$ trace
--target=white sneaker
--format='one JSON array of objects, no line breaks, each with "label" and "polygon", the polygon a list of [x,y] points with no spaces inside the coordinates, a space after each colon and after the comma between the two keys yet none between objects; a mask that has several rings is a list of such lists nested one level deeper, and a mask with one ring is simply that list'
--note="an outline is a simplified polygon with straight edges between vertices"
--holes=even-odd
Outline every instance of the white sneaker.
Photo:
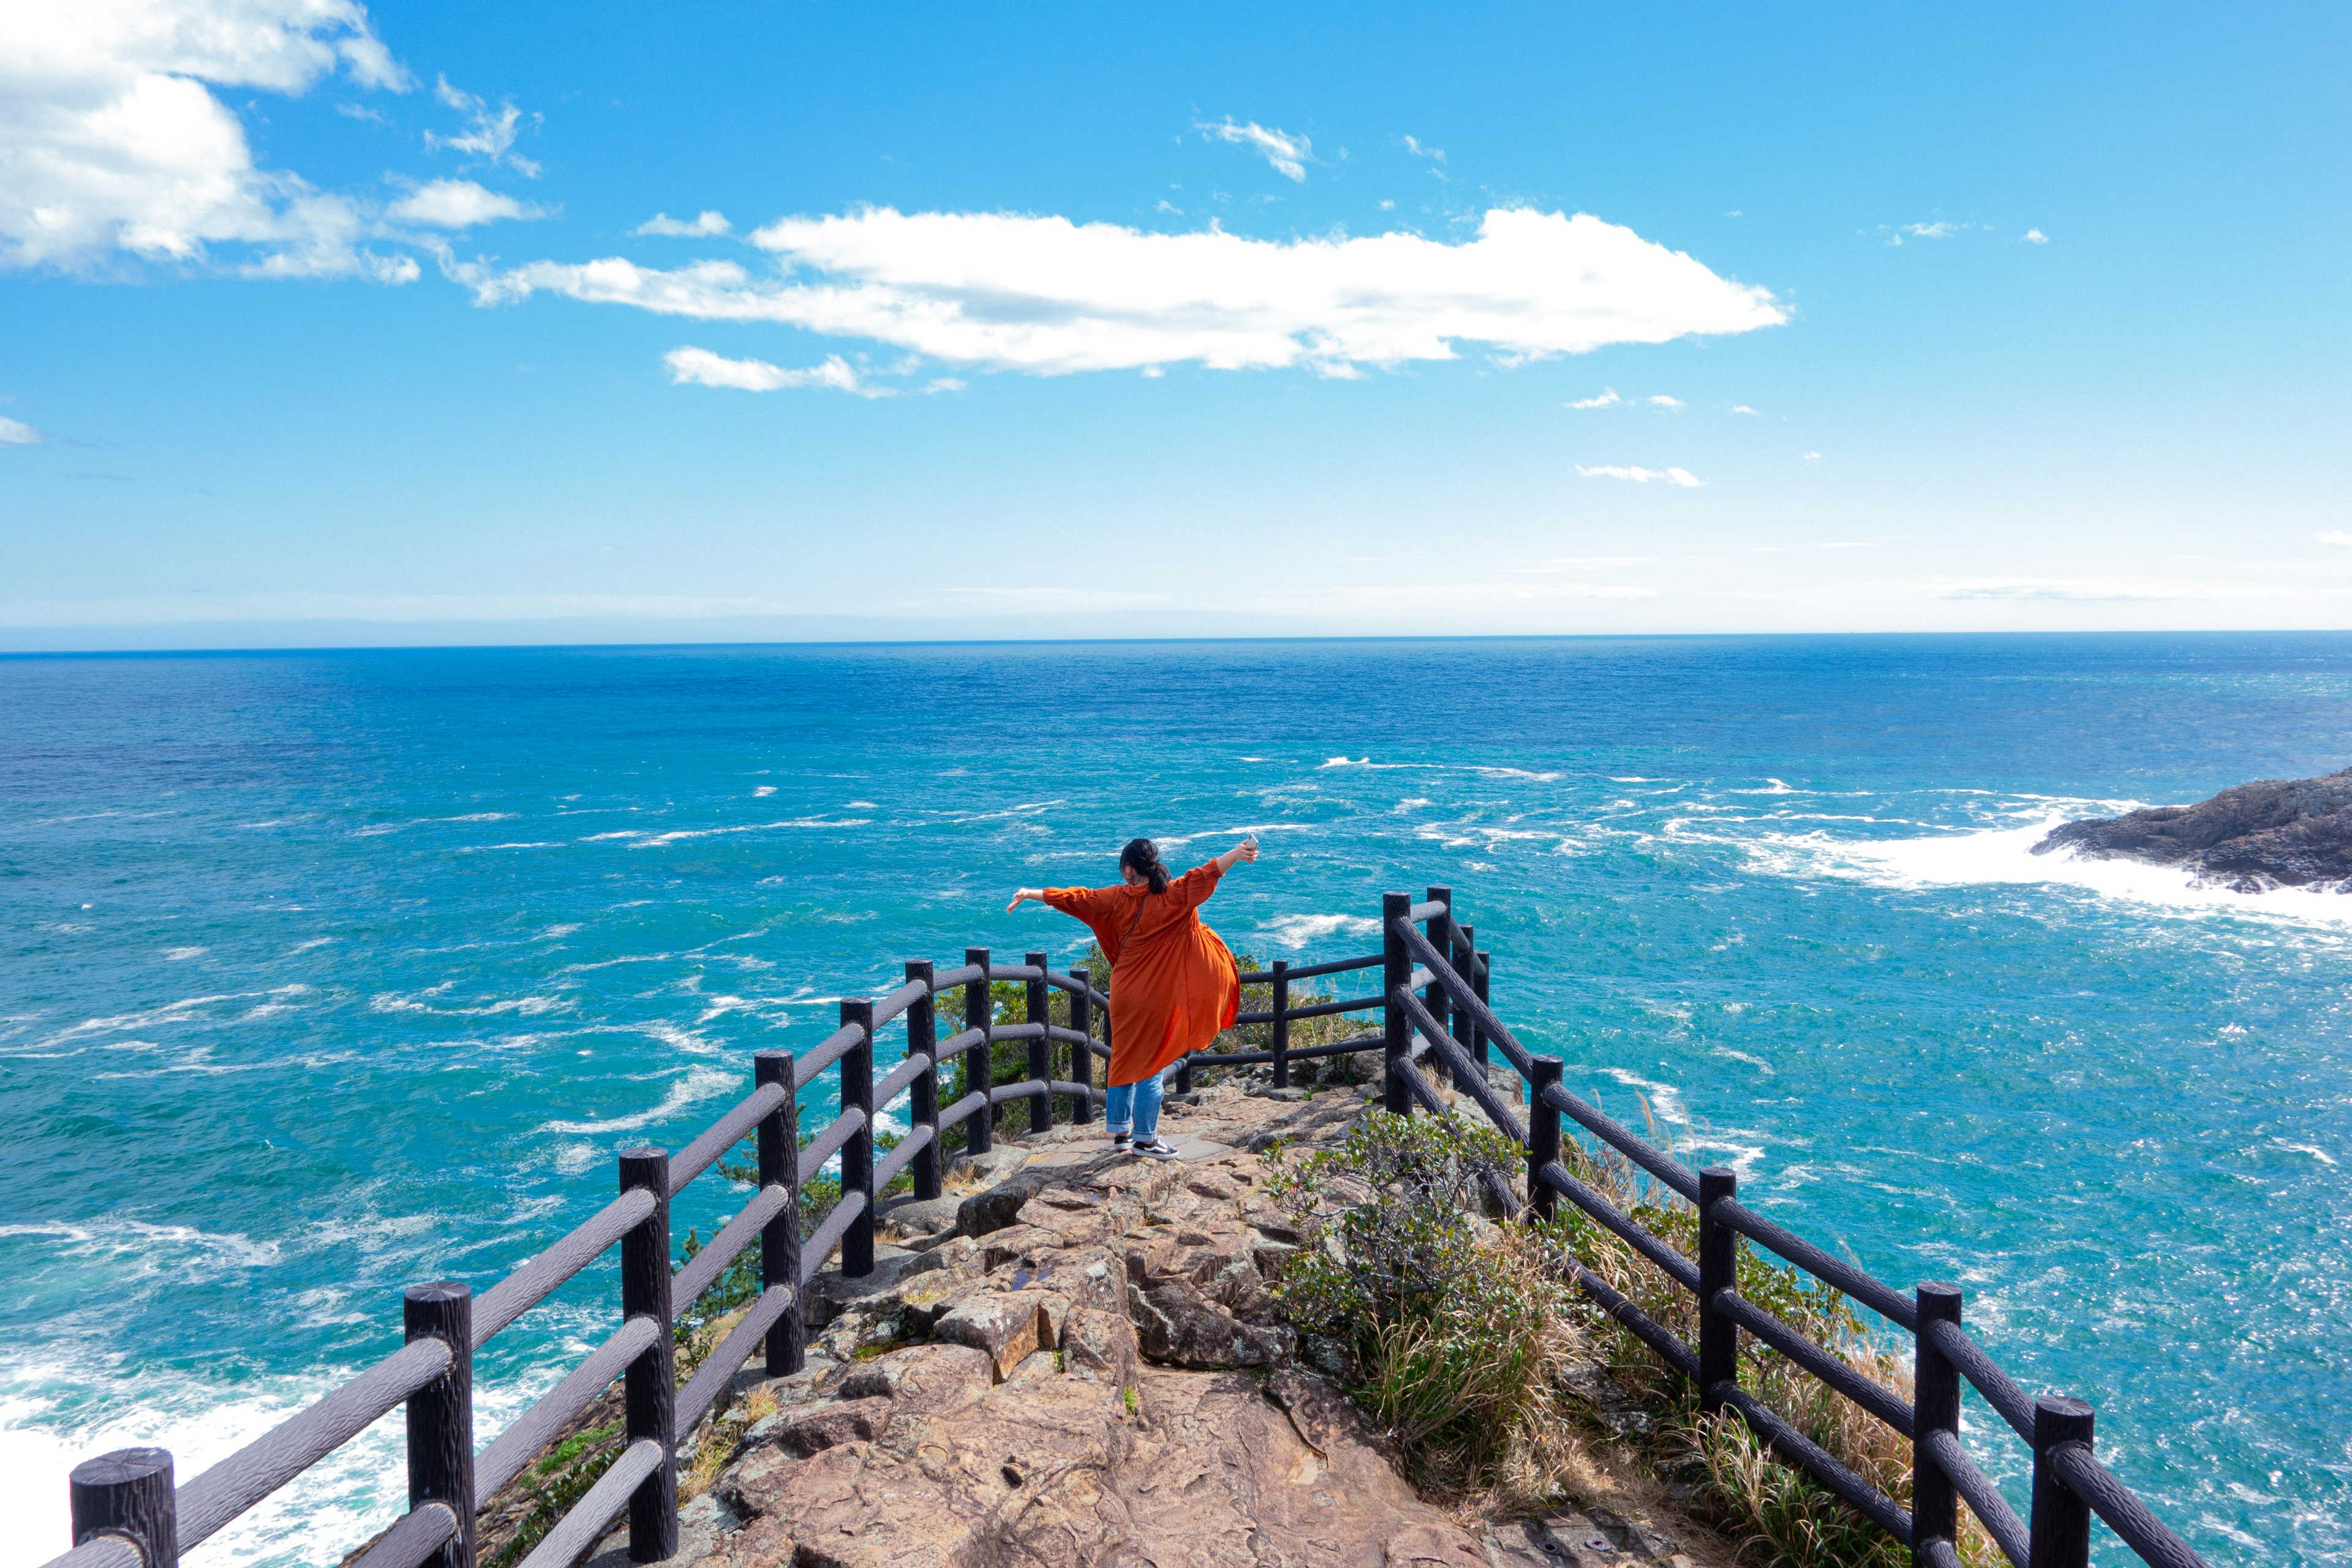
[{"label": "white sneaker", "polygon": [[1133,1146],[1135,1152],[1151,1158],[1167,1160],[1179,1158],[1178,1149],[1155,1138],[1148,1142],[1139,1141]]}]

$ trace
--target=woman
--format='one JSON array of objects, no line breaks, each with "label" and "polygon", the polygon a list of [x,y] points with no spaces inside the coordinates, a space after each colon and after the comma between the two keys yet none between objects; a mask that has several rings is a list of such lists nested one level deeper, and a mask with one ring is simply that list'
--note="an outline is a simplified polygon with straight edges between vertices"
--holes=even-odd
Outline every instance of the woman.
[{"label": "woman", "polygon": [[1018,889],[1006,911],[1035,899],[1088,925],[1114,969],[1109,1014],[1113,1047],[1106,1109],[1116,1152],[1129,1149],[1153,1158],[1172,1158],[1177,1151],[1156,1137],[1164,1070],[1179,1058],[1205,1046],[1237,1016],[1240,986],[1230,950],[1194,912],[1235,863],[1259,858],[1255,837],[1177,879],[1171,879],[1151,839],[1133,838],[1120,852],[1121,885],[1104,888]]}]

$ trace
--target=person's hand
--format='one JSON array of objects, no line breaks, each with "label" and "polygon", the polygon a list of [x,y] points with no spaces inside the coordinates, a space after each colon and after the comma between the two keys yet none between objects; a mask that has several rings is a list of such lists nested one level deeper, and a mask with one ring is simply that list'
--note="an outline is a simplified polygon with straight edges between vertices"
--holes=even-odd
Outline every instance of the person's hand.
[{"label": "person's hand", "polygon": [[1022,902],[1033,900],[1043,900],[1043,890],[1023,888],[1017,889],[1013,897],[1005,907],[1005,913],[1013,912]]},{"label": "person's hand", "polygon": [[1259,846],[1254,835],[1243,840],[1234,852],[1242,861],[1255,862],[1259,857]]}]

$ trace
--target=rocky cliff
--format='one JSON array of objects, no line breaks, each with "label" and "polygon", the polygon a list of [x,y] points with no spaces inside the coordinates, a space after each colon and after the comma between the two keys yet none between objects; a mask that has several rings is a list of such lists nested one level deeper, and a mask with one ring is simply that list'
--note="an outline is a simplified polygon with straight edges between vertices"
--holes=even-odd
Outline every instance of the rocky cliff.
[{"label": "rocky cliff", "polygon": [[[1367,1105],[1354,1089],[1273,1099],[1223,1085],[1171,1111],[1181,1162],[1113,1157],[1095,1129],[1058,1129],[983,1158],[984,1190],[891,1211],[877,1273],[858,1281],[822,1275],[810,1290],[811,1342],[805,1371],[771,1380],[756,1362],[737,1378],[725,1468],[687,1511],[680,1563],[710,1568],[908,1568],[1098,1564],[1277,1568],[1585,1568],[1631,1562],[1727,1568],[1732,1554],[1704,1531],[1662,1510],[1663,1496],[1634,1475],[1596,1475],[1592,1496],[1535,1517],[1483,1519],[1426,1501],[1399,1475],[1385,1442],[1337,1387],[1305,1364],[1265,1287],[1297,1237],[1264,1192],[1257,1149],[1276,1139],[1333,1137]],[[625,1537],[601,1547],[595,1568],[626,1563]]]},{"label": "rocky cliff", "polygon": [[2121,858],[2183,868],[2200,881],[2249,893],[2282,887],[2322,887],[2342,891],[2352,879],[2352,768],[2308,780],[2258,782],[2234,786],[2194,805],[2148,807],[2110,819],[2084,819],[2060,826],[2033,847],[2036,855],[2064,849],[2087,858]]}]

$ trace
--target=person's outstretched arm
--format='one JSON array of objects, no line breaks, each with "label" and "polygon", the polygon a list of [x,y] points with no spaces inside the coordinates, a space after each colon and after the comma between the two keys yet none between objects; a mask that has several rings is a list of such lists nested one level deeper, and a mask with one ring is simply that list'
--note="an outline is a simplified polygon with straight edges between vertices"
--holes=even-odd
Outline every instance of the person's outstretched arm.
[{"label": "person's outstretched arm", "polygon": [[1253,836],[1245,838],[1232,849],[1216,858],[1214,862],[1221,875],[1230,871],[1234,864],[1243,861],[1255,861],[1259,857],[1259,847]]},{"label": "person's outstretched arm", "polygon": [[1006,912],[1010,912],[1025,901],[1045,901],[1045,889],[1018,888],[1012,900],[1006,906]]}]

